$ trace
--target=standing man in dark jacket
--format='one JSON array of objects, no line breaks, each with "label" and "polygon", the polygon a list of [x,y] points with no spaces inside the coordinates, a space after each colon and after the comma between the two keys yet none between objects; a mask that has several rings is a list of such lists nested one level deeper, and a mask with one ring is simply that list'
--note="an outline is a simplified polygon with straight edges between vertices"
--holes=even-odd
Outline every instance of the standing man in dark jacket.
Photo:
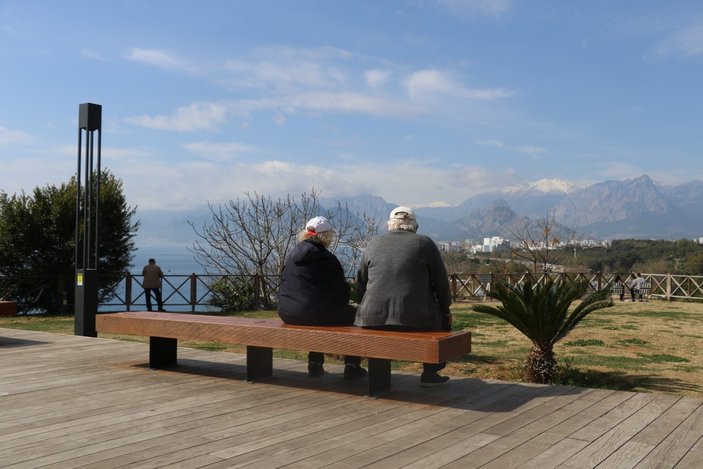
[{"label": "standing man in dark jacket", "polygon": [[[449,330],[451,325],[451,315],[450,311],[451,297],[447,272],[437,246],[430,238],[415,233],[418,227],[413,209],[401,206],[392,210],[388,224],[388,233],[372,240],[365,250],[357,276],[357,287],[361,300],[354,325],[371,328],[413,331]],[[424,363],[420,383],[424,386],[443,384],[450,379],[437,373],[447,365]]]},{"label": "standing man in dark jacket", "polygon": [[147,309],[148,311],[152,311],[151,293],[153,292],[157,302],[158,311],[164,311],[162,299],[161,287],[162,279],[164,275],[162,270],[156,262],[154,258],[150,258],[147,265],[143,266],[143,286]]},{"label": "standing man in dark jacket", "polygon": [[[327,248],[334,238],[334,229],[325,217],[318,216],[308,221],[305,228],[298,236],[300,241],[287,258],[282,271],[279,295],[278,314],[285,323],[299,325],[353,325],[355,317],[355,308],[349,304],[350,289],[339,261]],[[367,376],[367,371],[360,366],[360,357],[345,356],[344,379],[361,378]],[[324,372],[324,354],[319,352],[308,352],[308,369],[310,377],[321,376]]]}]

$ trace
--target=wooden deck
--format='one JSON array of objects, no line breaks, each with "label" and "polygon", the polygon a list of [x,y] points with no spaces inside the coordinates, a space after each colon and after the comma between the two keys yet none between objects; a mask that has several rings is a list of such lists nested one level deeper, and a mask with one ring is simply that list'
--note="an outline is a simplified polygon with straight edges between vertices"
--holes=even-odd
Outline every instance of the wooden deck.
[{"label": "wooden deck", "polygon": [[449,386],[431,389],[420,388],[418,375],[394,374],[394,391],[379,399],[365,398],[366,383],[341,380],[341,365],[326,365],[329,373],[322,378],[308,379],[304,362],[276,359],[273,380],[253,384],[244,381],[244,355],[180,349],[181,364],[176,371],[153,371],[145,367],[148,344],[6,329],[0,329],[0,466],[4,468],[75,467],[203,467],[214,468],[245,467],[354,468],[358,467],[559,468],[703,468],[703,400],[675,396],[520,384],[455,377]]}]

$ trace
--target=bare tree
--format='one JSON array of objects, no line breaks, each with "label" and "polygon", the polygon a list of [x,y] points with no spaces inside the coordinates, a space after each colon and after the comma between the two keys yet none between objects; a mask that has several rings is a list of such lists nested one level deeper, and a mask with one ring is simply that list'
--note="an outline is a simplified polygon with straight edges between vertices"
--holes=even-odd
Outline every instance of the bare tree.
[{"label": "bare tree", "polygon": [[526,260],[532,264],[534,274],[540,270],[544,273],[549,272],[554,264],[557,264],[566,253],[564,249],[557,249],[562,245],[570,245],[576,238],[576,231],[568,229],[557,223],[554,213],[548,213],[544,218],[536,220],[532,224],[528,222],[510,232],[518,245],[512,247],[512,257]]},{"label": "bare tree", "polygon": [[344,228],[344,232],[338,230],[338,235],[336,239],[336,244],[331,248],[335,253],[346,270],[348,276],[353,276],[357,269],[364,250],[372,238],[378,235],[380,224],[376,219],[364,213],[356,212],[352,214],[346,205],[342,206],[339,202],[334,211],[339,214],[337,218],[342,218],[346,221],[340,225]]},{"label": "bare tree", "polygon": [[306,221],[316,215],[325,215],[335,227],[337,237],[329,250],[337,253],[344,266],[351,270],[374,231],[369,219],[364,215],[351,213],[347,206],[340,203],[322,213],[319,203],[320,193],[313,188],[310,193],[301,193],[298,200],[290,195],[276,199],[256,193],[245,193],[245,197],[214,206],[208,205],[212,215],[212,220],[198,228],[189,222],[197,237],[191,251],[206,273],[213,275],[240,275],[255,279],[256,296],[260,302],[255,306],[266,308],[273,306],[274,298],[279,286],[279,275],[288,254],[297,242],[296,235],[303,228]]}]

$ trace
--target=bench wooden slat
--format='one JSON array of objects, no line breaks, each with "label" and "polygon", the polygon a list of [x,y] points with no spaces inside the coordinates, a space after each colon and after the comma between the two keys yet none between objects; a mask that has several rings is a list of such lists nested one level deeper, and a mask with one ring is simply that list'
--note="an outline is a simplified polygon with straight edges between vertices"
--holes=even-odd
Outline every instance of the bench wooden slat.
[{"label": "bench wooden slat", "polygon": [[300,326],[288,325],[277,319],[263,319],[144,311],[101,314],[96,317],[96,328],[97,332],[150,336],[150,366],[155,367],[176,365],[176,340],[180,339],[238,344],[247,346],[247,380],[271,377],[272,349],[284,349],[361,356],[369,359],[369,393],[373,395],[389,390],[390,384],[390,360],[398,360],[431,363],[439,363],[468,354],[471,350],[471,334],[465,331],[406,332],[366,329],[349,326]]},{"label": "bench wooden slat", "polygon": [[361,355],[365,357],[433,363],[439,363],[470,352],[470,333],[461,331],[402,332],[365,329],[349,326],[299,326],[287,325],[276,319],[253,319],[236,317],[147,312],[127,312],[97,315],[96,327],[99,332],[118,333],[147,336],[228,343],[282,349],[298,350],[347,355]]}]

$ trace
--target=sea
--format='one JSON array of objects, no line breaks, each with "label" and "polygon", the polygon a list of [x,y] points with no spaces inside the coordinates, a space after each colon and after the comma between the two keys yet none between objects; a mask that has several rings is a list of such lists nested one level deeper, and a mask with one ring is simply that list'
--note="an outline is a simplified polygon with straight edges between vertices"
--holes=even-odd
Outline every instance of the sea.
[{"label": "sea", "polygon": [[[154,258],[166,276],[174,276],[164,282],[162,289],[165,307],[168,311],[191,312],[191,307],[187,304],[189,293],[189,287],[184,278],[178,277],[193,274],[205,274],[204,270],[196,261],[192,252],[188,249],[191,245],[171,244],[160,245],[150,244],[137,244],[134,258],[129,270],[132,275],[141,277],[143,268],[150,258]],[[125,286],[123,281],[115,287],[116,296],[107,302],[99,305],[99,312],[124,311]],[[144,297],[141,288],[133,287],[134,303],[129,307],[133,310],[145,309]],[[196,311],[207,311],[208,307],[204,305],[208,296],[205,292],[201,291],[197,296],[202,304],[196,307]],[[204,288],[202,284],[198,284],[199,288]],[[174,292],[176,288],[180,292]]]},{"label": "sea", "polygon": [[130,271],[134,275],[141,275],[142,270],[150,258],[154,258],[156,262],[161,268],[165,275],[176,275],[203,274],[204,270],[196,261],[192,252],[189,251],[189,245],[172,244],[166,245],[147,245],[137,245]]}]

